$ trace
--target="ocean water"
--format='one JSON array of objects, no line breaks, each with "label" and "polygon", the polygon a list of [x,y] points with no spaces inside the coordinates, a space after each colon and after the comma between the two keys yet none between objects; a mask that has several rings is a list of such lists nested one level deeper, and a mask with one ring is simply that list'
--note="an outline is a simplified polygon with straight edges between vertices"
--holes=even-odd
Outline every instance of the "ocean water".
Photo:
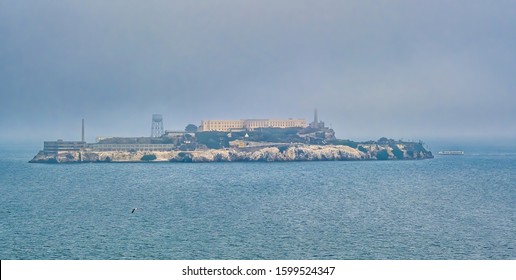
[{"label": "ocean water", "polygon": [[[445,156],[419,161],[307,162],[273,163],[172,163],[138,164],[111,163],[54,165],[27,163],[38,150],[16,147],[1,147],[0,155],[0,259],[279,259],[516,259],[516,154],[504,153]],[[131,214],[134,207],[141,208]]]}]

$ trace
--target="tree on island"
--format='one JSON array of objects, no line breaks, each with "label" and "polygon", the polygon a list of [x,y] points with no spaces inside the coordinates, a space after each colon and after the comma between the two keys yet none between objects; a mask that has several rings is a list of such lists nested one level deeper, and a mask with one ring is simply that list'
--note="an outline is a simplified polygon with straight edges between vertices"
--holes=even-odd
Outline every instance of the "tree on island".
[{"label": "tree on island", "polygon": [[197,132],[198,128],[196,125],[192,124],[188,124],[185,128],[185,131],[188,132]]}]

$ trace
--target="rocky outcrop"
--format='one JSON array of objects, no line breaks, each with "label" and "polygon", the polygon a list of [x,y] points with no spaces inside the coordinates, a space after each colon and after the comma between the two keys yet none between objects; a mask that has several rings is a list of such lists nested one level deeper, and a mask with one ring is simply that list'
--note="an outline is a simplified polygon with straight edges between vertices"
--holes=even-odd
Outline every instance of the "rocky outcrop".
[{"label": "rocky outcrop", "polygon": [[[80,151],[64,151],[49,153],[41,150],[30,162],[35,163],[69,163],[92,162],[272,162],[295,161],[329,161],[362,160],[403,159],[424,159],[433,157],[431,153],[425,150],[414,151],[408,146],[400,145],[393,147],[386,145],[370,144],[372,145],[361,145],[356,148],[342,145],[292,145],[263,147],[252,149],[241,149],[237,148],[227,149],[212,149],[189,151],[146,152],[142,151],[133,152],[115,151],[97,151],[85,149]],[[146,160],[149,154],[153,155],[151,160]]]}]

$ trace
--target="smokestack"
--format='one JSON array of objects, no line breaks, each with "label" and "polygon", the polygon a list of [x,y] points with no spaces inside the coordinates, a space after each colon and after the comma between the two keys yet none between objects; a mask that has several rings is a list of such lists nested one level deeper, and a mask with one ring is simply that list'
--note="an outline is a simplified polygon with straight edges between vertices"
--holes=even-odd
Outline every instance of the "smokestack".
[{"label": "smokestack", "polygon": [[82,134],[81,141],[84,142],[85,140],[84,124],[84,119],[82,119]]}]

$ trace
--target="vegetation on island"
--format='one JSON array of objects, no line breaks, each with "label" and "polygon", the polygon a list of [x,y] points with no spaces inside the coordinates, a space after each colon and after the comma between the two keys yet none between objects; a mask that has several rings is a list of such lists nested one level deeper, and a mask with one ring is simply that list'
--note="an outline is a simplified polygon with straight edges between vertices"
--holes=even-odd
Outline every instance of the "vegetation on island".
[{"label": "vegetation on island", "polygon": [[212,149],[218,149],[226,147],[229,147],[229,141],[231,141],[228,136],[228,133],[226,132],[208,131],[210,132],[199,132],[195,133],[195,137],[198,144],[201,144],[206,146],[207,148]]},{"label": "vegetation on island", "polygon": [[142,162],[143,161],[149,161],[156,160],[157,158],[155,154],[147,154],[141,157]]},{"label": "vegetation on island", "polygon": [[185,131],[188,132],[196,132],[198,131],[198,127],[196,125],[192,124],[189,124],[185,127]]},{"label": "vegetation on island", "polygon": [[328,144],[337,145],[341,145],[348,146],[353,148],[357,148],[359,144],[359,142],[357,142],[350,140],[334,139],[336,140],[329,141]]}]

